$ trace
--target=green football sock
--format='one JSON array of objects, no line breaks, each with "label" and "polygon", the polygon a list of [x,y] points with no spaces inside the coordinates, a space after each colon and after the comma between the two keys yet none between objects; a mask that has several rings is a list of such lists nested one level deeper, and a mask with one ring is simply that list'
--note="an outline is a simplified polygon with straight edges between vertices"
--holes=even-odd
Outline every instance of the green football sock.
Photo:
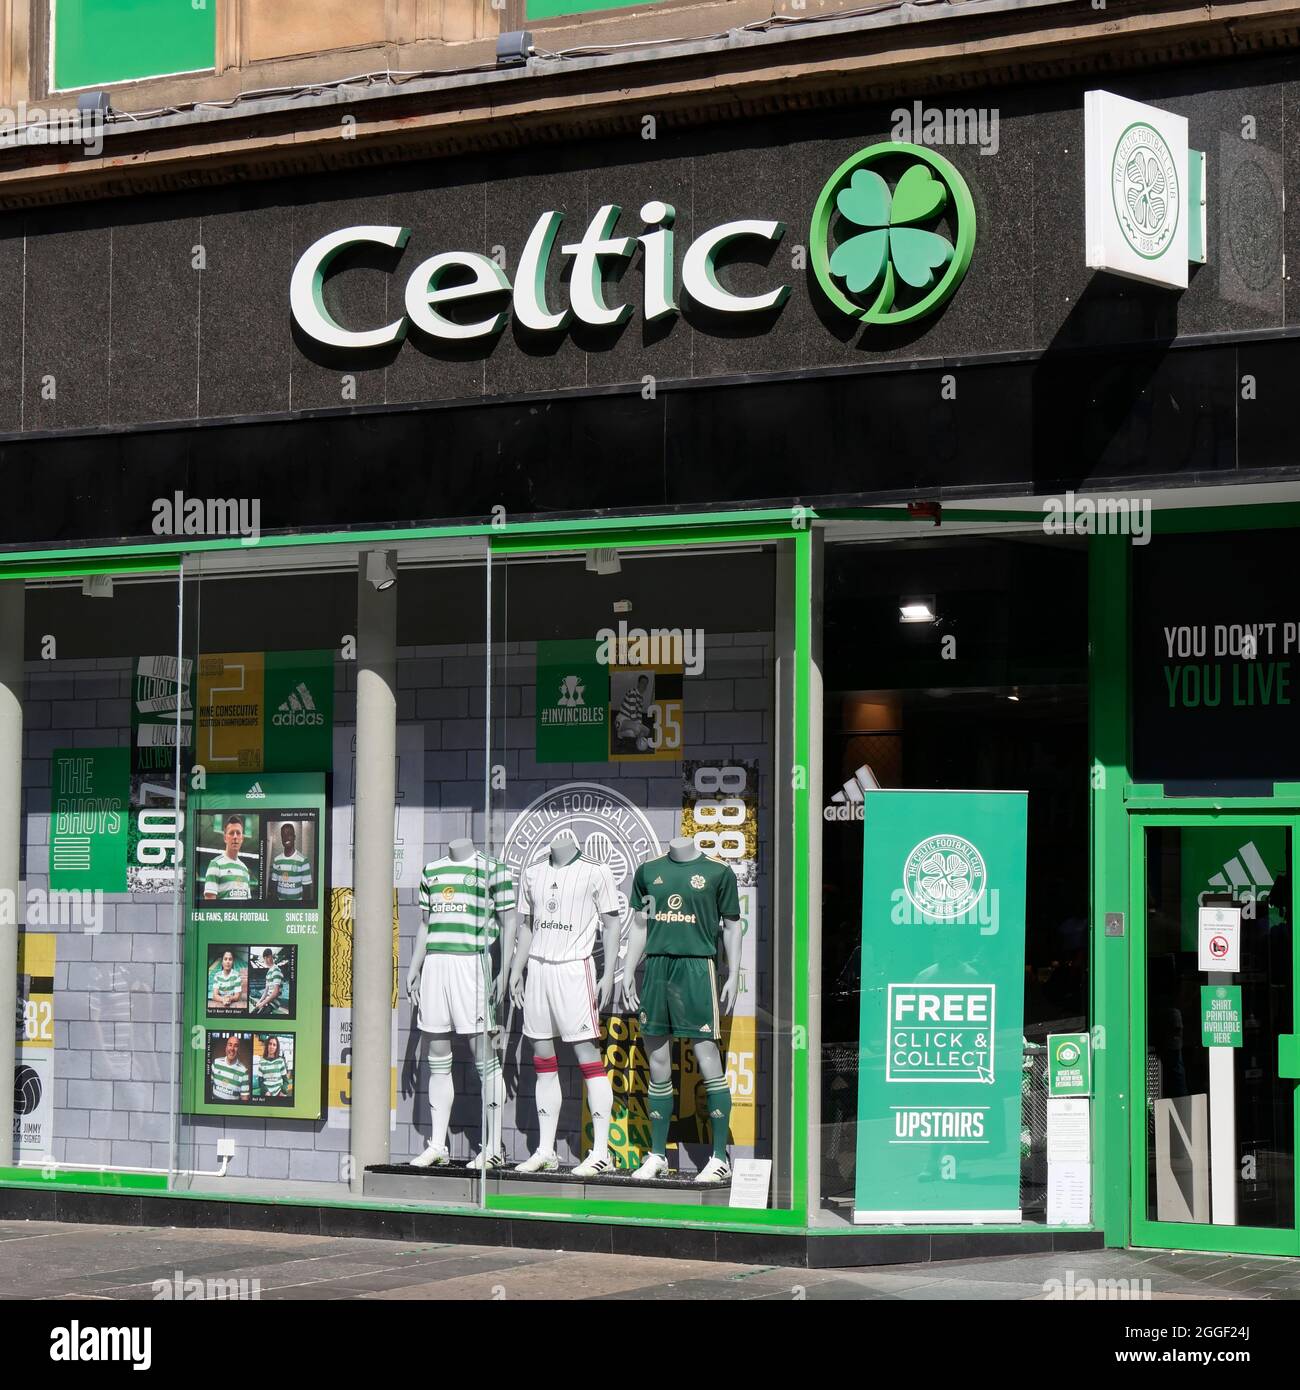
[{"label": "green football sock", "polygon": [[729,1086],[724,1076],[705,1081],[705,1087],[708,1103],[712,1129],[714,1157],[726,1162],[732,1100]]},{"label": "green football sock", "polygon": [[671,1082],[659,1083],[651,1081],[648,1088],[648,1100],[651,1123],[651,1151],[660,1156],[666,1156],[666,1147],[670,1121],[673,1107],[673,1087]]}]

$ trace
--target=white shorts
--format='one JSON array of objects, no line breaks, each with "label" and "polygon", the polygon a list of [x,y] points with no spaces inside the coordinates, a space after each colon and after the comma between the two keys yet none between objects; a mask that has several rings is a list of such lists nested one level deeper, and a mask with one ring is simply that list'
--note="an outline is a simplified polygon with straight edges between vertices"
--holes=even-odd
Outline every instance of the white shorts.
[{"label": "white shorts", "polygon": [[523,1031],[531,1039],[552,1039],[557,1037],[566,1042],[594,1040],[600,1032],[593,958],[588,957],[579,961],[551,962],[529,958],[526,972]]},{"label": "white shorts", "polygon": [[495,1015],[487,991],[487,958],[479,952],[461,954],[436,952],[427,954],[421,973],[418,1024],[420,1031],[435,1034],[473,1034],[496,1029]]}]

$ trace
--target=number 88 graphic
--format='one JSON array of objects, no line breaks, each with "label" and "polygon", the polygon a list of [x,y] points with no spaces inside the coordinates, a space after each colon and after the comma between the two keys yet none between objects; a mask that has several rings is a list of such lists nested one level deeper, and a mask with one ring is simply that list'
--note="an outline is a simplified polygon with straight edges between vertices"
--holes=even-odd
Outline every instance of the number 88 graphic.
[{"label": "number 88 graphic", "polygon": [[721,768],[701,767],[694,772],[694,789],[697,796],[710,797],[720,793],[725,796],[737,796],[743,794],[747,786],[747,773],[745,768],[737,766],[729,766]]}]

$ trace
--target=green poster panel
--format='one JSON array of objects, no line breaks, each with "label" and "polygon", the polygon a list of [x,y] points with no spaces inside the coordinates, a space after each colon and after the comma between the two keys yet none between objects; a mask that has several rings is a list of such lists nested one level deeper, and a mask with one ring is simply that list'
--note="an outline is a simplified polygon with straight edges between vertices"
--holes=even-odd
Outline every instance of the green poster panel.
[{"label": "green poster panel", "polygon": [[212,776],[205,790],[191,793],[187,840],[186,1035],[190,1040],[185,1066],[183,1107],[186,1113],[228,1115],[273,1114],[284,1118],[319,1119],[322,1113],[324,979],[327,959],[329,832],[324,773],[270,773]]},{"label": "green poster panel", "polygon": [[608,667],[597,660],[598,642],[594,639],[538,642],[536,678],[536,762],[541,763],[607,762],[610,754],[608,737],[610,676]]},{"label": "green poster panel", "polygon": [[214,68],[215,62],[217,0],[55,0],[53,7],[53,86],[63,90]]},{"label": "green poster panel", "polygon": [[79,749],[55,749],[51,756],[51,824],[49,854],[50,889],[119,893],[127,890],[127,845],[129,822],[130,748]]},{"label": "green poster panel", "polygon": [[264,768],[274,772],[308,771],[331,767],[333,754],[334,652],[327,650],[265,653],[263,678]]},{"label": "green poster panel", "polygon": [[1087,1033],[1050,1034],[1047,1041],[1048,1083],[1048,1097],[1086,1097],[1091,1095],[1090,1039]]},{"label": "green poster panel", "polygon": [[621,4],[616,0],[526,0],[526,18],[531,21],[627,8],[635,4],[640,8],[653,4],[662,3],[662,0],[624,0]]},{"label": "green poster panel", "polygon": [[1024,792],[870,791],[865,794],[863,918],[857,1161],[854,1218],[856,1222],[1019,1222],[1020,1156],[1027,798]]},{"label": "green poster panel", "polygon": [[1201,986],[1201,1023],[1202,1043],[1204,1047],[1227,1047],[1238,1048],[1242,1046],[1242,1002],[1240,985],[1219,985]]},{"label": "green poster panel", "polygon": [[[1182,890],[1181,946],[1184,951],[1196,953],[1198,946],[1198,911],[1203,895],[1233,895],[1247,918],[1269,900],[1277,879],[1287,873],[1287,828],[1280,826],[1227,824],[1200,828],[1195,835],[1182,837],[1181,862]],[[1261,911],[1261,921],[1268,915]]]}]

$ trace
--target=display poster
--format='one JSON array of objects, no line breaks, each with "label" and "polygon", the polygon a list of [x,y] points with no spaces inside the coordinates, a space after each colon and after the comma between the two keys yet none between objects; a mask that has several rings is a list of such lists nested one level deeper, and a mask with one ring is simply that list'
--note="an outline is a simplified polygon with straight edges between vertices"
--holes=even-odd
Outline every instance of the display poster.
[{"label": "display poster", "polygon": [[1218,984],[1201,986],[1201,1030],[1203,1047],[1242,1047],[1243,1035],[1242,991],[1239,985]]},{"label": "display poster", "polygon": [[[602,1017],[598,1044],[613,1093],[609,1134],[609,1154],[619,1171],[636,1170],[651,1147],[651,1128],[647,1102],[649,1081],[648,1060],[642,1045],[639,1018],[635,1015],[616,1014]],[[594,1128],[583,1086],[582,1119],[584,1153],[589,1151],[594,1142]],[[680,1055],[674,1049],[674,1084],[678,1081]]]},{"label": "display poster", "polygon": [[682,755],[684,720],[684,671],[681,664],[613,666],[609,672],[609,761],[618,763],[679,760]]},{"label": "display poster", "polygon": [[15,1019],[15,1045],[13,1139],[14,1163],[35,1162],[53,1155],[54,1015],[55,934],[35,934],[23,931],[18,938],[18,986]]},{"label": "display poster", "polygon": [[273,1111],[287,1118],[319,1119],[322,1111],[322,1009],[327,942],[328,813],[323,772],[209,776],[204,791],[191,793],[186,860],[188,900],[186,1022],[192,1045],[184,1071],[186,1113],[234,1115]]},{"label": "display poster", "polygon": [[1051,1097],[1086,1096],[1091,1095],[1090,1039],[1087,1033],[1050,1034],[1047,1039],[1048,1093]]},{"label": "display poster", "polygon": [[127,854],[130,783],[130,749],[124,748],[58,748],[51,753],[51,823],[49,853],[49,886],[52,891],[74,890],[119,893],[127,891]]},{"label": "display poster", "polygon": [[[352,1038],[352,998],[353,888],[334,886],[330,893],[328,1052],[327,1089],[327,1123],[330,1128],[350,1129]],[[393,962],[391,1055],[394,1059],[390,1077],[390,1129],[395,1128],[397,1120],[398,992],[399,926],[397,894],[394,890],[392,904],[392,958]]]},{"label": "display poster", "polygon": [[1020,1221],[1020,1153],[1027,809],[1027,793],[869,790],[864,793],[863,959],[876,962],[861,990],[858,1137],[854,1220],[861,1223],[912,1221],[1015,1222]]},{"label": "display poster", "polygon": [[1268,922],[1274,887],[1280,879],[1285,886],[1290,852],[1288,830],[1285,826],[1227,824],[1197,826],[1194,833],[1180,836],[1181,919],[1181,948],[1186,951],[1198,951],[1200,906],[1230,899],[1246,921]]},{"label": "display poster", "polygon": [[[1274,783],[1300,778],[1300,618],[1290,597],[1295,585],[1295,542],[1290,529],[1255,528],[1218,534],[1159,535],[1152,544],[1135,544],[1130,551],[1133,579],[1131,648],[1133,781],[1166,783],[1186,792],[1219,780],[1240,787],[1243,782]],[[1242,888],[1256,877],[1243,860]],[[1260,843],[1261,856],[1267,864],[1271,858]],[[1231,852],[1220,859],[1219,868],[1232,859]]]},{"label": "display poster", "polygon": [[194,714],[193,662],[189,659],[178,661],[175,655],[138,656],[134,667],[131,706],[131,754],[130,819],[127,856],[127,887],[133,893],[168,895],[175,891],[184,834],[184,810],[177,807],[176,751],[179,744],[187,761],[193,742]]},{"label": "display poster", "polygon": [[536,688],[536,740],[535,755],[537,763],[605,763],[609,757],[610,667],[598,661],[598,641],[594,639],[541,641],[537,645]]},{"label": "display poster", "polygon": [[[420,724],[398,724],[396,734],[394,854],[394,887],[418,888],[424,863],[424,726]],[[351,886],[355,827],[356,725],[342,725],[335,727],[333,761],[332,883],[336,887]]]},{"label": "display poster", "polygon": [[281,772],[312,771],[330,767],[333,752],[334,654],[330,649],[312,651],[227,653],[200,655],[198,675],[198,726],[194,757],[210,774],[228,772]]}]

